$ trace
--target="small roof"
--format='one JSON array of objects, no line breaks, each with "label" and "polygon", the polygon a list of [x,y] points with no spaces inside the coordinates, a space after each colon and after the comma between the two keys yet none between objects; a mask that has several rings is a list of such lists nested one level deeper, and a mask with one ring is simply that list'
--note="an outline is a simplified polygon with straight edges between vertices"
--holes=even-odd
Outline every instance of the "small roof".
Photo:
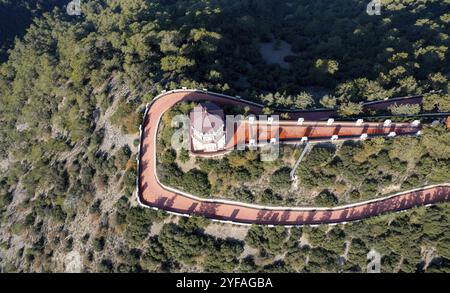
[{"label": "small roof", "polygon": [[210,103],[199,103],[190,113],[190,117],[191,125],[198,131],[203,133],[207,133],[214,132],[219,129],[223,129],[224,122],[223,119],[224,115],[223,111],[220,107],[213,103],[209,102]]},{"label": "small roof", "polygon": [[223,109],[216,104],[211,102],[203,102],[205,103],[200,103],[195,107],[194,107],[193,111],[200,110],[205,110],[211,113],[211,112],[215,111],[219,111],[223,113]]}]

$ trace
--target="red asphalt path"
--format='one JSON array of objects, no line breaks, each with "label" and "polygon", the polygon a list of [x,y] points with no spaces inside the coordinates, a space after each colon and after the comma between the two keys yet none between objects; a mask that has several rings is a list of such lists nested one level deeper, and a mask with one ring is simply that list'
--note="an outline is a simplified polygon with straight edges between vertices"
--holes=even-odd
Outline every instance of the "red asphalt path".
[{"label": "red asphalt path", "polygon": [[[450,200],[450,184],[444,184],[398,194],[388,197],[365,202],[332,208],[269,207],[223,200],[217,200],[200,198],[161,184],[156,175],[156,138],[159,122],[164,112],[178,102],[207,100],[220,104],[232,104],[238,106],[250,106],[252,112],[261,113],[261,107],[236,98],[208,92],[184,90],[177,90],[160,95],[148,105],[142,129],[139,157],[138,199],[141,204],[145,206],[185,215],[199,215],[213,219],[243,224],[297,225],[312,224],[339,223],[363,219],[384,213],[404,210],[415,206],[431,204]],[[300,112],[292,113],[291,118],[302,117],[308,120],[329,118],[329,110],[324,111]],[[347,127],[354,127],[344,123],[336,122],[332,125],[345,132]],[[381,107],[379,102],[376,107]]]}]

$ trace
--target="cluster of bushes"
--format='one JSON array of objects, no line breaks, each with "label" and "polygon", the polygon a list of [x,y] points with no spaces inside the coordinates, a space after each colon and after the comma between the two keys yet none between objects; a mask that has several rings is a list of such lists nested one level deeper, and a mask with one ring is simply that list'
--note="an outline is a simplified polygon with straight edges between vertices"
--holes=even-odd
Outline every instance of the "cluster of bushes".
[{"label": "cluster of bushes", "polygon": [[126,102],[128,101],[121,100],[118,104],[117,108],[113,115],[110,117],[110,121],[121,129],[123,133],[128,134],[134,134],[138,131],[140,123],[142,125],[142,114],[137,110],[139,105],[136,101]]},{"label": "cluster of bushes", "polygon": [[336,176],[332,172],[328,172],[328,170],[324,167],[330,164],[333,157],[335,153],[335,148],[331,145],[317,145],[308,153],[304,159],[300,164],[297,170],[297,174],[299,179],[300,184],[308,188],[319,187],[319,186],[324,187],[328,186],[334,183]]},{"label": "cluster of bushes", "polygon": [[128,201],[127,197],[123,196],[118,201],[116,204],[117,209],[115,218],[117,224],[126,226],[126,230],[125,235],[127,240],[131,243],[135,245],[141,243],[148,235],[151,225],[158,222],[162,221],[165,217],[164,213],[160,211],[156,211],[140,207],[130,207]]},{"label": "cluster of bushes", "polygon": [[317,204],[319,206],[333,206],[337,205],[338,201],[338,198],[332,193],[327,190],[325,190],[318,194],[315,198],[315,204]]},{"label": "cluster of bushes", "polygon": [[176,186],[188,192],[192,193],[196,195],[206,196],[210,195],[211,191],[211,186],[207,174],[201,170],[197,169],[191,169],[185,173],[180,169],[175,161],[176,157],[176,151],[170,148],[164,153],[160,159],[161,163],[162,164],[157,167],[159,176],[161,181],[171,186]]},{"label": "cluster of bushes", "polygon": [[[252,257],[242,260],[240,270],[245,271],[249,269],[254,271],[277,272],[365,272],[367,265],[367,255],[372,249],[381,254],[381,272],[448,272],[449,252],[448,247],[449,241],[446,236],[446,226],[449,220],[448,204],[443,204],[436,207],[429,209],[423,207],[412,210],[404,214],[378,216],[369,220],[330,227],[326,225],[315,227],[292,228],[289,234],[285,228],[270,228],[258,226],[252,226],[247,235],[246,243],[258,250],[263,263],[273,260],[273,256],[281,252],[287,252],[283,259],[258,267]],[[429,250],[436,248],[432,261],[426,264],[422,249]],[[300,238],[305,239],[301,243]]]},{"label": "cluster of bushes", "polygon": [[[336,205],[337,199],[347,194],[349,200],[355,200],[371,198],[381,194],[383,188],[399,184],[404,189],[409,189],[427,184],[448,182],[450,178],[450,170],[448,166],[450,150],[447,146],[450,142],[450,137],[444,127],[436,127],[424,128],[422,137],[400,137],[390,140],[382,138],[376,138],[362,142],[345,142],[337,151],[332,148],[322,145],[316,145],[301,163],[297,171],[300,186],[322,190],[326,188],[330,191],[320,193],[315,199],[317,204]],[[339,191],[340,195],[332,194],[342,185],[344,189]]]},{"label": "cluster of bushes", "polygon": [[250,245],[259,249],[259,253],[263,256],[272,255],[276,255],[282,253],[286,250],[288,244],[287,241],[289,237],[288,230],[281,226],[274,228],[269,228],[265,226],[252,226],[248,232],[246,239],[246,243]]},{"label": "cluster of bushes", "polygon": [[291,185],[291,180],[290,176],[291,168],[287,167],[284,167],[277,170],[271,175],[270,182],[271,187],[275,189],[288,189]]},{"label": "cluster of bushes", "polygon": [[148,245],[141,258],[141,262],[144,268],[153,271],[161,270],[166,271],[177,270],[182,265],[201,266],[206,272],[234,272],[239,264],[239,256],[243,251],[243,243],[238,241],[230,240],[225,240],[208,235],[203,232],[204,227],[209,223],[203,219],[194,217],[188,219],[182,218],[178,224],[168,224],[164,225],[159,235],[150,238]]}]

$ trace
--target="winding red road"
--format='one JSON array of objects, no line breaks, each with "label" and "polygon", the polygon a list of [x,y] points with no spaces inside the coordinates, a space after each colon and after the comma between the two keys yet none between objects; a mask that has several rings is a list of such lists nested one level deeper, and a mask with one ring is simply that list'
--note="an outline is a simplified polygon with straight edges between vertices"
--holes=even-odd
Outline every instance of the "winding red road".
[{"label": "winding red road", "polygon": [[[217,200],[200,198],[163,185],[159,181],[156,174],[156,139],[159,123],[163,113],[175,104],[182,101],[194,101],[207,100],[220,104],[232,104],[238,106],[249,106],[252,112],[260,113],[263,108],[259,105],[232,97],[208,92],[189,90],[177,90],[162,94],[153,100],[147,107],[142,128],[140,148],[139,152],[138,199],[142,205],[184,215],[200,215],[213,219],[243,224],[297,225],[312,224],[339,223],[363,219],[383,213],[401,211],[415,206],[431,204],[450,200],[450,184],[444,184],[406,192],[383,198],[365,202],[332,208],[269,207],[223,200]],[[386,134],[392,131],[403,134],[416,132],[419,128],[397,123],[386,127],[377,123],[366,123],[359,128],[352,122],[335,122],[331,127],[317,121],[312,123],[317,131],[317,137],[312,130],[307,134],[311,138],[321,138],[336,134],[343,137],[358,136],[362,133]],[[290,112],[290,119],[302,117],[308,120],[316,120],[328,118],[335,112],[331,110],[299,112]],[[304,135],[310,125],[294,126],[286,134],[285,138],[298,138]],[[381,107],[382,103],[376,103],[377,107]],[[385,107],[393,102],[386,102]]]}]

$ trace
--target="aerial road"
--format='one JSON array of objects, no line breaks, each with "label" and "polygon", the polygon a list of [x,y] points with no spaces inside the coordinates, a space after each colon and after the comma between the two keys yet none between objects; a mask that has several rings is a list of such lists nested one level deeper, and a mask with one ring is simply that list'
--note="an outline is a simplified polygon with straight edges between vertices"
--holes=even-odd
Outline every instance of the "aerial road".
[{"label": "aerial road", "polygon": [[[209,101],[219,104],[225,104],[243,107],[248,106],[251,111],[258,114],[262,112],[262,106],[239,98],[198,90],[176,90],[161,94],[147,105],[141,130],[141,141],[138,157],[137,197],[140,204],[149,207],[187,216],[192,215],[198,215],[215,220],[242,224],[293,225],[308,225],[341,223],[363,219],[385,213],[405,210],[416,206],[432,204],[450,200],[450,183],[430,186],[425,187],[363,202],[330,208],[302,207],[274,207],[243,203],[226,200],[201,198],[164,185],[159,180],[156,173],[156,148],[158,127],[163,113],[177,103],[184,101]],[[378,123],[368,123],[358,126],[353,123],[336,121],[331,125],[317,121],[329,118],[335,114],[334,110],[323,110],[310,111],[290,111],[290,119],[304,118],[307,125],[294,125],[286,127],[284,132],[280,139],[299,138],[305,135],[305,131],[312,123],[319,139],[338,133],[340,138],[346,139],[359,138],[362,132],[371,135],[387,135],[393,132],[400,134],[413,134],[420,131],[420,126],[407,123],[393,123],[389,125],[385,125]],[[377,109],[389,107],[393,101],[384,101],[365,105],[365,109],[376,105]],[[411,99],[399,99],[396,103],[416,103],[421,101],[416,97]],[[309,131],[308,136],[311,140],[315,138],[314,131]]]}]

